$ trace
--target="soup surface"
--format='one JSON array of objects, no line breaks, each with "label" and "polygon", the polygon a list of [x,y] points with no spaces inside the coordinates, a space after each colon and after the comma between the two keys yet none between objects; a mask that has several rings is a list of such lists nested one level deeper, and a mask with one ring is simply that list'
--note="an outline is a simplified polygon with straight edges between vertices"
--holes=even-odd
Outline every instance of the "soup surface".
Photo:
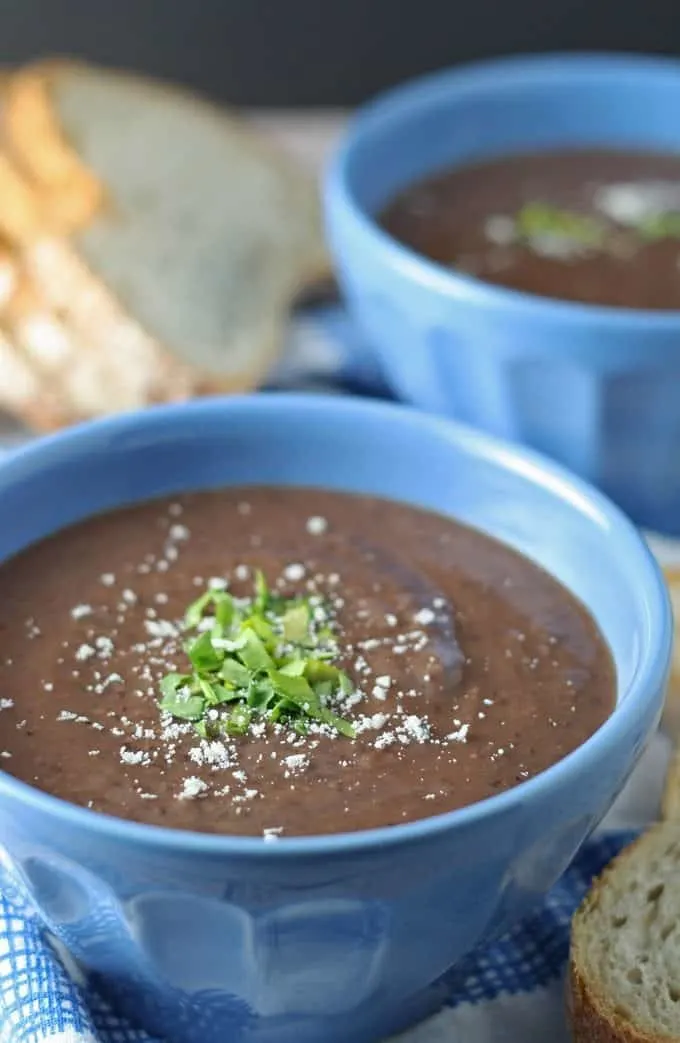
[{"label": "soup surface", "polygon": [[680,155],[591,150],[516,155],[444,171],[410,185],[388,205],[379,220],[392,236],[440,264],[504,287],[553,298],[620,307],[650,309],[680,309]]},{"label": "soup surface", "polygon": [[448,811],[504,790],[540,772],[587,739],[610,713],[616,697],[611,655],[589,615],[563,587],[523,556],[451,519],[394,502],[310,489],[247,487],[162,499],[92,518],[41,541],[0,566],[0,748],[3,768],[26,782],[80,805],[142,822],[205,832],[281,836],[330,833],[400,823]]}]

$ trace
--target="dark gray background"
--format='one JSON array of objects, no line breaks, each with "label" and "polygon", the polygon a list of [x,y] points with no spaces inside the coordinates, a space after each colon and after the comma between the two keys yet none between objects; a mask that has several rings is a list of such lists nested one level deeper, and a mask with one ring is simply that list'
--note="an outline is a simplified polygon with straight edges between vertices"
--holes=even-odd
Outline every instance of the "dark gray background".
[{"label": "dark gray background", "polygon": [[358,102],[382,87],[419,72],[478,57],[539,50],[609,49],[671,53],[680,52],[680,0],[38,0],[0,0],[0,59],[11,62],[56,52],[80,55],[169,77],[202,88],[215,96],[241,105],[340,105]]}]

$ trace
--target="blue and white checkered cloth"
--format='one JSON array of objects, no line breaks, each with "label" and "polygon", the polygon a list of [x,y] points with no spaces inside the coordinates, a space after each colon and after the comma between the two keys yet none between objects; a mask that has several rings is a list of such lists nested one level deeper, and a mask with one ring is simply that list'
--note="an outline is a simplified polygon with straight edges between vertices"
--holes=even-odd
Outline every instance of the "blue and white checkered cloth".
[{"label": "blue and white checkered cloth", "polygon": [[[403,1043],[523,1043],[527,1040],[559,1043],[567,1038],[562,1009],[562,975],[567,955],[570,918],[593,877],[634,834],[618,829],[589,842],[537,912],[490,947],[473,954],[450,978],[447,1002],[441,1013],[405,1035]],[[0,1043],[162,1043],[118,1016],[66,956],[57,949],[33,915],[0,896]],[[361,355],[360,346],[353,341],[340,310],[324,309],[299,321],[292,333],[287,359],[272,377],[271,386],[346,391],[368,394],[387,394],[376,368]]]}]

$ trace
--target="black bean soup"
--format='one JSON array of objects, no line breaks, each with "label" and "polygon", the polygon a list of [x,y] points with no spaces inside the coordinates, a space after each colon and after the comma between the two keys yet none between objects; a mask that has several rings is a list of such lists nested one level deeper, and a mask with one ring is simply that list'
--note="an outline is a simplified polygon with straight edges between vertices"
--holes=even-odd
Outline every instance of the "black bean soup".
[{"label": "black bean soup", "polygon": [[198,493],[113,511],[65,529],[0,565],[0,763],[7,772],[67,801],[141,822],[213,833],[257,835],[268,840],[392,825],[451,810],[512,787],[546,768],[584,742],[608,716],[615,702],[615,675],[609,652],[592,619],[568,591],[529,560],[488,537],[445,517],[399,503],[326,491],[260,487]]},{"label": "black bean soup", "polygon": [[596,150],[573,150],[508,156],[440,172],[408,186],[384,210],[379,221],[390,234],[423,255],[447,267],[503,287],[551,298],[616,307],[665,310],[680,309],[680,155]]}]

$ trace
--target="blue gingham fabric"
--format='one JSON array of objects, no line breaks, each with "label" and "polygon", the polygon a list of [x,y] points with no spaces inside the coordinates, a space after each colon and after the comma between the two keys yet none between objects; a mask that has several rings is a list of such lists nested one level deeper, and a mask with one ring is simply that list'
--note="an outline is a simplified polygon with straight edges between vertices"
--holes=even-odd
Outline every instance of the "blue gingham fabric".
[{"label": "blue gingham fabric", "polygon": [[[553,1043],[566,1039],[563,1015],[561,977],[567,956],[569,920],[593,877],[634,834],[628,830],[604,833],[588,843],[537,912],[487,949],[471,955],[446,983],[447,1002],[441,1013],[405,1035],[401,1043],[523,1043],[545,1039]],[[0,895],[0,1043],[162,1043],[120,1017],[63,953],[59,952],[33,915]],[[302,317],[292,329],[288,352],[269,383],[274,389],[302,388],[387,396],[386,390],[376,367],[364,356],[340,309],[326,308]]]}]

